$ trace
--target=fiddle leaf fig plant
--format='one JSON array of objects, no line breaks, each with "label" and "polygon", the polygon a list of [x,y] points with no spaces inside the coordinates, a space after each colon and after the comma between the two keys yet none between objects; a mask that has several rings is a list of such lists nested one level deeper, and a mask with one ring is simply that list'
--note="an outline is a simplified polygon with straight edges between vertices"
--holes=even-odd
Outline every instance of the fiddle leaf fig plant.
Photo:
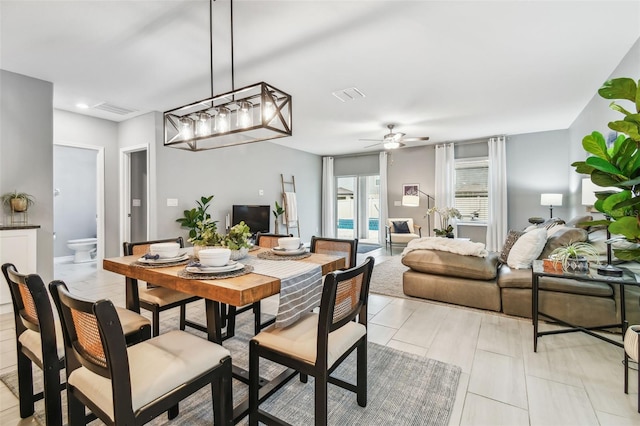
[{"label": "fiddle leaf fig plant", "polygon": [[202,196],[200,200],[196,200],[197,207],[188,210],[184,210],[183,217],[175,220],[183,227],[189,228],[189,236],[188,241],[194,245],[205,246],[212,246],[220,244],[220,237],[217,233],[217,221],[211,220],[211,214],[207,211],[210,203],[214,196],[206,197]]},{"label": "fiddle leaf fig plant", "polygon": [[[637,82],[630,78],[617,78],[605,82],[598,92],[601,97],[612,100],[610,108],[622,114],[622,119],[608,123],[608,127],[619,134],[609,147],[603,135],[595,131],[583,138],[582,146],[590,155],[586,160],[571,163],[577,173],[590,175],[592,181],[595,185],[603,187],[603,191],[596,192],[597,200],[594,205],[595,209],[603,213],[610,220],[592,221],[589,225],[607,225],[610,233],[621,235],[630,242],[640,243],[640,80]],[[613,250],[617,258],[624,260],[640,260],[640,248],[635,249]],[[625,101],[624,107],[616,101]],[[607,189],[614,186],[618,191]],[[630,106],[625,104],[631,102]]]}]

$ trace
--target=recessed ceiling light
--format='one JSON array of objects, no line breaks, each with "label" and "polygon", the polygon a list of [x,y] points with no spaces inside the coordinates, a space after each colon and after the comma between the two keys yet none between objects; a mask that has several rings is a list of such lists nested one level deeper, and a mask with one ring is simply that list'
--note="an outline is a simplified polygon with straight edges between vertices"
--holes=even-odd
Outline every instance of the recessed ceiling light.
[{"label": "recessed ceiling light", "polygon": [[90,107],[87,104],[83,103],[77,103],[76,106],[77,108],[82,109],[87,109]]}]

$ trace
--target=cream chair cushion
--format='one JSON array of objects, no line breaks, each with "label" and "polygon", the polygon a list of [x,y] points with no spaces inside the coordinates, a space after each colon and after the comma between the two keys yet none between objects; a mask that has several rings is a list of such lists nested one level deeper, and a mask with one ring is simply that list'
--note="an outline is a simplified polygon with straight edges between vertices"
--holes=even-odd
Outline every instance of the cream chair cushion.
[{"label": "cream chair cushion", "polygon": [[[175,330],[127,348],[131,379],[132,407],[134,412],[183,384],[218,366],[221,360],[231,354],[228,350],[219,345],[180,330]],[[83,366],[72,372],[68,379],[68,384],[73,386],[102,409],[113,420],[113,409],[111,380],[94,373]]]},{"label": "cream chair cushion", "polygon": [[624,339],[624,348],[628,356],[632,359],[637,362],[639,361],[638,344],[640,329],[640,325],[634,325],[627,328]]},{"label": "cream chair cushion", "polygon": [[[316,359],[318,324],[318,313],[306,313],[297,321],[288,327],[282,328],[276,328],[272,325],[251,339],[257,341],[260,345],[279,352],[284,353],[315,365]],[[349,322],[342,327],[329,334],[327,360],[329,368],[352,346],[362,337],[366,335],[366,327],[362,324],[355,322]]]},{"label": "cream chair cushion", "polygon": [[120,307],[116,307],[116,311],[120,320],[123,330],[124,334],[127,335],[138,330],[143,326],[151,324],[149,320],[143,316],[125,308]]},{"label": "cream chair cushion", "polygon": [[[42,362],[41,337],[39,333],[30,329],[28,329],[20,335],[18,339],[22,346],[35,355],[40,362]],[[55,320],[54,324],[55,328],[57,352],[59,360],[63,360],[65,352],[61,326],[59,322]]]},{"label": "cream chair cushion", "polygon": [[148,303],[157,305],[161,307],[167,305],[191,298],[194,296],[182,292],[162,287],[151,287],[149,288],[139,288],[139,299]]}]

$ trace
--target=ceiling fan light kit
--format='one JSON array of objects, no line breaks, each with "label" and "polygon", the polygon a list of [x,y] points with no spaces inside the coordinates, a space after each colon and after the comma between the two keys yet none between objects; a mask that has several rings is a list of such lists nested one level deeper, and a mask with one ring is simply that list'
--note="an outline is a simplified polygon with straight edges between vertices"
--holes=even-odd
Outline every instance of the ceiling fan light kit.
[{"label": "ceiling fan light kit", "polygon": [[[415,137],[405,138],[406,134],[401,132],[393,132],[395,125],[393,124],[388,124],[387,127],[389,129],[389,133],[385,135],[382,140],[378,143],[371,145],[365,146],[365,148],[373,147],[378,145],[382,145],[384,149],[389,150],[400,148],[406,145],[404,142],[413,141],[425,141],[429,140],[429,137]],[[366,141],[368,140],[373,141],[377,141],[377,139],[359,139]]]},{"label": "ceiling fan light kit", "polygon": [[192,151],[198,151],[225,147],[274,139],[292,135],[292,99],[290,95],[264,82],[261,82],[235,90],[234,77],[233,42],[233,0],[230,1],[231,37],[231,69],[232,91],[213,96],[213,4],[214,0],[210,0],[210,14],[211,97],[164,112],[163,116],[164,134],[164,145],[171,147]]}]

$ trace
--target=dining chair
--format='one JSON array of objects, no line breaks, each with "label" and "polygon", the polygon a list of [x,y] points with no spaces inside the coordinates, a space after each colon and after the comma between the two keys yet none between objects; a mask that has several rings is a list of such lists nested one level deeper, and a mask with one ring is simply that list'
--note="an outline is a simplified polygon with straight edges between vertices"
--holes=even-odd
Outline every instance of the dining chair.
[{"label": "dining chair", "polygon": [[[624,390],[625,394],[628,394],[628,383],[629,363],[629,359],[631,359],[637,363],[640,361],[640,325],[632,325],[627,328],[624,337],[624,347],[625,351],[624,362],[625,369],[624,376]],[[640,371],[638,374],[638,411],[640,414]]]},{"label": "dining chair", "polygon": [[174,330],[127,348],[118,315],[114,306],[110,300],[89,301],[72,295],[63,281],[54,281],[49,284],[49,290],[56,305],[61,319],[66,360],[68,415],[70,425],[85,424],[85,406],[107,425],[125,425],[144,424],[167,411],[170,420],[178,416],[178,405],[180,401],[207,385],[211,385],[214,425],[231,425],[233,421],[231,378],[232,371],[230,354],[228,350],[217,344],[180,330]]},{"label": "dining chair", "polygon": [[353,267],[356,263],[358,239],[344,239],[328,238],[312,236],[310,246],[310,252],[339,256],[345,258],[345,269]]},{"label": "dining chair", "polygon": [[[66,385],[60,382],[60,371],[64,366],[64,347],[60,323],[54,315],[45,285],[40,276],[36,274],[20,274],[12,263],[4,263],[1,268],[6,281],[9,286],[12,299],[15,325],[17,358],[18,388],[20,412],[21,418],[30,417],[34,412],[34,402],[44,398],[46,425],[62,425],[62,414],[60,392]],[[118,308],[118,314],[125,330],[127,344],[134,344],[150,338],[151,328],[149,320],[124,308]],[[33,394],[33,381],[32,364],[37,365],[43,372],[44,392]]]},{"label": "dining chair", "polygon": [[[254,303],[240,307],[222,304],[221,311],[222,327],[227,326],[227,336],[232,338],[235,333],[235,317],[241,313],[252,310],[254,315],[254,334],[258,334],[262,329],[274,323],[276,318],[272,318],[264,322],[261,319],[261,305],[259,301]],[[291,237],[293,234],[275,234],[256,232],[255,245],[264,248],[272,248],[278,246],[278,239],[284,237]]]},{"label": "dining chair", "polygon": [[[187,325],[198,330],[206,332],[206,328],[201,324],[195,323],[186,319],[186,304],[202,299],[200,297],[191,295],[175,290],[158,286],[148,283],[140,289],[137,279],[127,277],[126,282],[128,291],[138,292],[139,307],[152,312],[153,336],[159,336],[160,318],[160,313],[167,310],[179,307],[180,311],[179,322],[179,326],[180,330],[184,330]],[[124,255],[142,255],[149,253],[150,245],[157,243],[175,242],[179,243],[180,247],[184,248],[184,241],[182,237],[177,238],[137,242],[123,242]]]},{"label": "dining chair", "polygon": [[292,237],[294,234],[279,234],[265,233],[257,232],[256,235],[255,245],[260,247],[267,248],[273,248],[278,246],[278,239],[285,237]]},{"label": "dining chair", "polygon": [[[327,425],[327,395],[329,382],[356,393],[358,406],[365,407],[367,399],[367,310],[369,286],[375,259],[370,256],[360,265],[344,270],[328,273],[325,278],[319,313],[311,312],[305,314],[292,325],[282,328],[269,327],[252,338],[249,345],[249,425],[257,425],[259,421],[269,424],[287,424],[281,420],[259,408],[259,404],[268,397],[259,398],[259,381],[260,377],[259,364],[260,358],[264,358],[300,372],[301,380],[305,383],[308,375],[315,377],[315,425]],[[356,386],[330,375],[347,357],[353,350],[357,350],[357,370]]]}]

